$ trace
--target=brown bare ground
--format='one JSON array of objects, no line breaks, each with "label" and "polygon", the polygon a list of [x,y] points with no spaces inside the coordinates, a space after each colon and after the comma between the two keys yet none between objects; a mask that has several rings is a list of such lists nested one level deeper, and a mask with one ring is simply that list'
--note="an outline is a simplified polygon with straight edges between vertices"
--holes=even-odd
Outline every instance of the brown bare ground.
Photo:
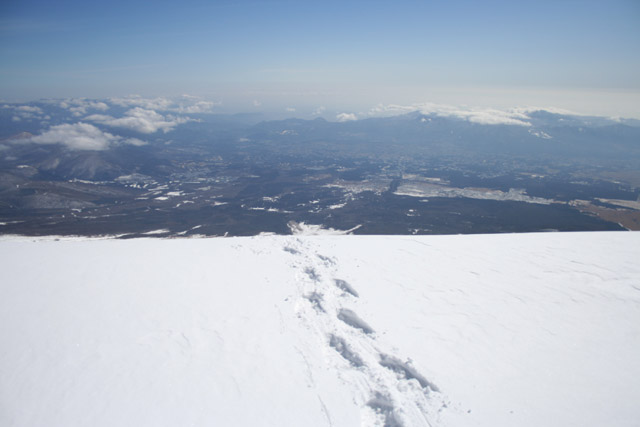
[{"label": "brown bare ground", "polygon": [[582,212],[585,212],[593,214],[606,221],[617,223],[630,230],[636,231],[640,230],[640,211],[638,210],[627,209],[621,208],[615,209],[594,205],[588,201],[580,200],[575,200],[570,204]]}]

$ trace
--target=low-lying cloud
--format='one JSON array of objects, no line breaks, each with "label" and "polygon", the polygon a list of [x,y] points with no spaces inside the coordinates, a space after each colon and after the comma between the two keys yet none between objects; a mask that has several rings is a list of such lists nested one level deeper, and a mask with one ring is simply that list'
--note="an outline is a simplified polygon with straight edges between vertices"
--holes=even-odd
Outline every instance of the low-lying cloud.
[{"label": "low-lying cloud", "polygon": [[175,111],[181,113],[192,114],[207,113],[211,113],[215,105],[220,105],[220,102],[204,101],[201,100],[188,104],[181,102],[174,108],[171,109],[171,111]]},{"label": "low-lying cloud", "polygon": [[340,122],[354,121],[358,119],[355,113],[338,113],[336,117],[337,121]]},{"label": "low-lying cloud", "polygon": [[129,144],[139,146],[147,143],[137,138],[125,138],[105,132],[90,124],[84,123],[76,123],[74,124],[64,124],[53,126],[43,133],[23,141],[39,144],[61,144],[72,150],[88,150],[101,151],[109,149],[112,145],[119,144]]},{"label": "low-lying cloud", "polygon": [[41,119],[44,114],[43,110],[37,106],[25,105],[5,104],[0,108],[10,110],[13,114],[12,121],[17,122],[23,120],[30,120]]},{"label": "low-lying cloud", "polygon": [[67,99],[60,102],[59,107],[67,109],[73,114],[71,115],[78,117],[86,114],[90,110],[106,111],[110,108],[105,102],[88,100],[83,98],[75,98],[71,99]]},{"label": "low-lying cloud", "polygon": [[116,118],[111,116],[98,114],[92,115],[85,118],[87,120],[113,127],[118,127],[133,130],[137,132],[148,134],[154,133],[160,130],[166,133],[174,129],[177,125],[191,121],[189,117],[178,117],[170,115],[162,115],[153,110],[146,109],[139,107],[135,107],[125,113],[124,117]]},{"label": "low-lying cloud", "polygon": [[128,96],[130,97],[118,98],[109,98],[108,101],[112,104],[124,107],[140,107],[149,110],[162,110],[160,111],[169,110],[174,104],[174,102],[167,98],[160,97],[148,99],[149,98],[143,98],[139,96]]},{"label": "low-lying cloud", "polygon": [[474,123],[489,125],[508,125],[531,126],[530,119],[525,110],[521,109],[514,109],[505,111],[492,108],[462,107],[429,103],[424,103],[420,104],[414,104],[407,106],[391,104],[387,105],[379,105],[370,110],[369,116],[387,116],[407,113],[416,111],[426,115],[433,115],[441,117],[452,117],[462,119]]},{"label": "low-lying cloud", "polygon": [[125,107],[139,107],[146,110],[181,113],[188,114],[211,113],[214,107],[223,104],[219,102],[208,101],[196,96],[188,95],[183,95],[176,99],[172,99],[163,97],[149,98],[145,98],[138,96],[132,96],[121,98],[109,98],[108,102],[114,105]]},{"label": "low-lying cloud", "polygon": [[312,115],[316,116],[317,115],[322,115],[326,110],[327,109],[323,106],[319,106],[313,113],[312,111]]}]

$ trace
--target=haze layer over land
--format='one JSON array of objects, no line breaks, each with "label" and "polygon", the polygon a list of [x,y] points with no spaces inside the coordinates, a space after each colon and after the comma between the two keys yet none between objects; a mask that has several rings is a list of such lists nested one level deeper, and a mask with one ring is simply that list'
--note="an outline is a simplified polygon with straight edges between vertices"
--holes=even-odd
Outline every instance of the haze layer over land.
[{"label": "haze layer over land", "polygon": [[305,118],[322,109],[349,116],[368,111],[379,104],[409,105],[428,102],[502,109],[518,106],[556,107],[591,115],[640,118],[640,62],[636,51],[640,41],[640,7],[636,0],[562,2],[543,0],[532,3],[490,0],[481,3],[467,0],[435,1],[278,1],[210,1],[156,2],[151,13],[148,3],[140,0],[113,0],[107,4],[74,0],[23,0],[6,2],[0,12],[0,99],[12,101],[73,97],[103,98],[139,94],[145,97],[195,95],[216,103],[222,113],[294,111]]}]

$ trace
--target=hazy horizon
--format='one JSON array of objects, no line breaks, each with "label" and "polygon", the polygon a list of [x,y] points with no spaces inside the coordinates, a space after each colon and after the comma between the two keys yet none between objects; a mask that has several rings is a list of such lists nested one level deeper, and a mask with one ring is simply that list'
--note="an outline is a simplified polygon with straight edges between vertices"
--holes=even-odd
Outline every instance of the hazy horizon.
[{"label": "hazy horizon", "polygon": [[401,1],[390,4],[382,2],[215,2],[190,1],[177,6],[171,2],[156,2],[152,7],[138,0],[96,5],[78,1],[47,2],[32,0],[4,4],[0,9],[0,99],[8,101],[79,97],[102,99],[137,94],[145,97],[193,95],[214,103],[218,112],[289,112],[302,117],[322,108],[361,117],[380,105],[410,105],[428,103],[498,109],[521,107],[559,108],[582,114],[640,119],[640,57],[634,53],[640,41],[640,6],[634,1],[539,2],[532,4],[494,1],[486,3]]}]

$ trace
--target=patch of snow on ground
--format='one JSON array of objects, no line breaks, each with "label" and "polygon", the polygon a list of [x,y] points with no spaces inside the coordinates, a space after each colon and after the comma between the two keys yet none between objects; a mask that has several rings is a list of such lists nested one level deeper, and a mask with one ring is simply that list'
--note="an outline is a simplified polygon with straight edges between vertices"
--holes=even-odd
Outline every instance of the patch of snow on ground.
[{"label": "patch of snow on ground", "polygon": [[308,224],[301,222],[289,221],[287,225],[293,235],[304,235],[308,236],[315,235],[345,235],[350,234],[354,231],[361,227],[361,225],[358,225],[348,230],[338,230],[331,228],[326,228],[321,225]]},{"label": "patch of snow on ground", "polygon": [[627,200],[609,199],[599,198],[598,200],[603,203],[606,203],[615,205],[627,208],[636,210],[640,210],[640,200]]},{"label": "patch of snow on ground", "polygon": [[146,235],[154,235],[163,234],[167,234],[171,232],[169,229],[156,229],[158,230],[154,230],[146,232],[141,233],[141,234]]},{"label": "patch of snow on ground", "polygon": [[328,206],[328,209],[334,210],[335,209],[340,209],[344,207],[348,203],[338,203],[340,204],[336,204]]},{"label": "patch of snow on ground", "polygon": [[435,197],[456,198],[458,197],[476,199],[506,201],[516,201],[539,204],[544,204],[559,203],[554,200],[530,196],[522,189],[510,189],[507,193],[499,190],[476,188],[463,188],[449,187],[442,185],[419,181],[402,183],[393,194],[399,195],[417,197]]},{"label": "patch of snow on ground", "polygon": [[357,181],[347,181],[339,179],[332,183],[323,186],[327,188],[341,188],[346,192],[352,194],[357,194],[368,191],[373,192],[378,195],[388,190],[392,180],[390,179],[381,179]]}]

